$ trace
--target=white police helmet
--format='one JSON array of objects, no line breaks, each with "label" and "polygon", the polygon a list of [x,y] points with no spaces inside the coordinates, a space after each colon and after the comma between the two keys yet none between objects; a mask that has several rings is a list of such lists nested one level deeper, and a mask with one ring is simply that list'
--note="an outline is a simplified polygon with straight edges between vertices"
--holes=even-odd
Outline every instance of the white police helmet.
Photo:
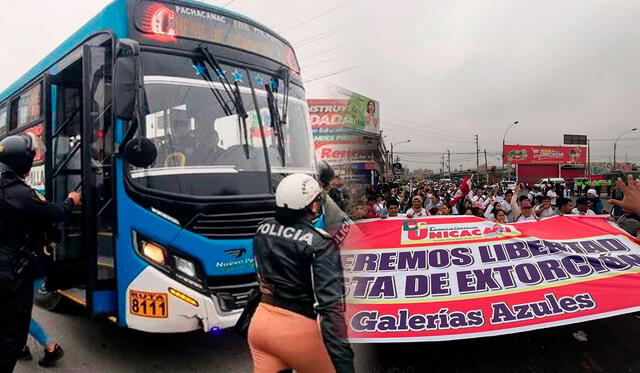
[{"label": "white police helmet", "polygon": [[296,173],[285,177],[279,184],[276,190],[276,205],[281,208],[285,208],[293,210],[303,210],[309,205],[321,194],[322,190],[316,180],[312,177],[306,174],[300,173]]}]

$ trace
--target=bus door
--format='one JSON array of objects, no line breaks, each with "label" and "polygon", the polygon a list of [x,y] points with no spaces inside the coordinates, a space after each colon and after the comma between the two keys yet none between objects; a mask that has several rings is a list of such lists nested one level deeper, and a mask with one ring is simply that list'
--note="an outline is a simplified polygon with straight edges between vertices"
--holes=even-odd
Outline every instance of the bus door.
[{"label": "bus door", "polygon": [[117,311],[114,252],[115,207],[112,183],[113,127],[111,109],[111,94],[112,52],[111,39],[84,45],[78,58],[60,71],[46,79],[47,102],[50,106],[48,133],[48,166],[46,191],[48,199],[56,202],[63,201],[72,189],[82,192],[82,206],[74,208],[71,219],[59,225],[62,235],[60,244],[56,247],[53,267],[46,283],[48,291],[59,290],[60,294],[86,306],[94,314],[112,314]]}]

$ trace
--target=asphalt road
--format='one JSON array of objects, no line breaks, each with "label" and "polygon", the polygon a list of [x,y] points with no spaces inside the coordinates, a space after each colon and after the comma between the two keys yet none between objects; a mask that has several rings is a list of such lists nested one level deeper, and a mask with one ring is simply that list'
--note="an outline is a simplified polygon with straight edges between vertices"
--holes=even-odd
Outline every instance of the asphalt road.
[{"label": "asphalt road", "polygon": [[209,336],[199,332],[183,334],[150,334],[121,328],[107,320],[92,320],[82,315],[78,307],[70,307],[65,313],[53,313],[34,307],[34,317],[45,327],[50,337],[65,349],[66,354],[56,367],[46,369],[39,366],[36,360],[42,356],[42,348],[29,336],[29,343],[35,360],[28,362],[19,362],[15,373],[56,372],[100,373],[183,372],[234,373],[251,371],[251,357],[245,341],[232,332],[219,336]]}]

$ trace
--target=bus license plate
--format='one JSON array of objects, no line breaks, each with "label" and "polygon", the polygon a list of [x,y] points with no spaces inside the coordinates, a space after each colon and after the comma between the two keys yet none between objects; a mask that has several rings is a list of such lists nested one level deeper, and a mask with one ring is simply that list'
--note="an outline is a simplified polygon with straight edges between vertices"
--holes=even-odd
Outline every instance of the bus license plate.
[{"label": "bus license plate", "polygon": [[156,293],[131,290],[130,293],[130,313],[141,317],[160,318],[167,318],[168,314],[168,297],[166,293]]}]

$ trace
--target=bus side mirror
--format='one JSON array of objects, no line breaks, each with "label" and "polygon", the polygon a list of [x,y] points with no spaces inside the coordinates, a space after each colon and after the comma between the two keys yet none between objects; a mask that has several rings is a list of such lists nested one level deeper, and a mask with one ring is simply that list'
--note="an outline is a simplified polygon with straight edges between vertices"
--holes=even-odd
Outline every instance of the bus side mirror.
[{"label": "bus side mirror", "polygon": [[114,93],[113,98],[115,116],[119,119],[129,121],[135,119],[136,115],[136,104],[139,99],[139,92],[141,88],[140,73],[140,51],[139,44],[135,41],[128,39],[121,39],[118,44],[114,72]]},{"label": "bus side mirror", "polygon": [[155,161],[157,157],[157,149],[154,143],[150,139],[142,137],[137,137],[137,138],[130,140],[126,145],[124,149],[124,155],[127,162],[136,167],[145,168],[152,165]]}]

